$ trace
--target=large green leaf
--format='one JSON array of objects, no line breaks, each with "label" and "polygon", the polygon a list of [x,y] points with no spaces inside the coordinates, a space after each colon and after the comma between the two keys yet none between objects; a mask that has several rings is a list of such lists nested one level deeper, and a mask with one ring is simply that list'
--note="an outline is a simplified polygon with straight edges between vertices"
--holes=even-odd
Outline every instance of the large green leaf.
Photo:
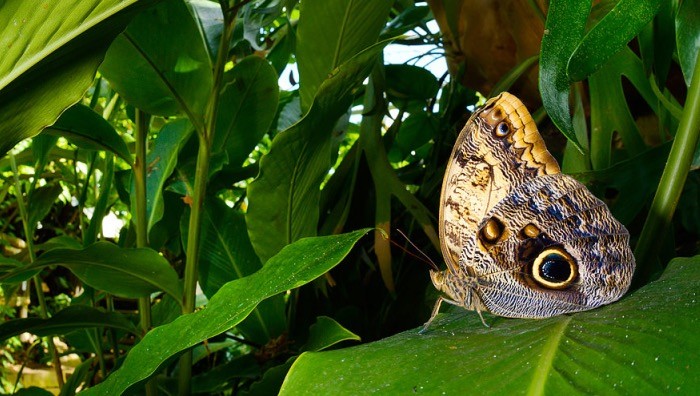
[{"label": "large green leaf", "polygon": [[228,152],[228,160],[230,164],[237,167],[241,166],[250,153],[268,130],[277,110],[278,97],[279,91],[276,72],[266,60],[256,56],[249,56],[236,65],[232,70],[225,75],[225,82],[220,99],[213,145],[214,151],[223,150]]},{"label": "large green leaf", "polygon": [[98,386],[84,391],[84,395],[120,394],[132,386],[148,378],[155,373],[157,369],[171,357],[205,340],[228,330],[239,323],[264,299],[290,289],[304,285],[328,271],[342,260],[358,240],[370,230],[365,229],[349,233],[325,237],[303,239],[283,250],[255,274],[231,282],[222,287],[218,293],[210,299],[207,308],[192,314],[184,315],[169,324],[153,329],[132,349],[121,367]]},{"label": "large green leaf", "polygon": [[475,313],[468,312],[452,315],[441,315],[425,335],[411,330],[377,342],[335,351],[303,354],[292,367],[284,383],[281,394],[366,394],[379,390],[386,394],[409,394],[413,392],[433,394],[462,394],[466,391],[476,394],[662,394],[670,392],[693,393],[700,385],[700,358],[697,352],[700,348],[697,326],[700,322],[700,306],[696,295],[700,277],[700,256],[672,260],[662,278],[633,293],[621,301],[597,310],[539,320],[512,319],[487,317],[490,328],[484,327]]},{"label": "large green leaf", "polygon": [[65,111],[53,125],[44,131],[45,134],[63,137],[81,148],[95,150],[107,150],[117,155],[130,164],[132,160],[128,147],[124,141],[115,130],[113,126],[102,117],[86,106],[81,104],[76,104]]},{"label": "large green leaf", "polygon": [[137,334],[137,328],[124,315],[114,312],[107,312],[94,308],[86,306],[70,306],[58,312],[51,317],[46,319],[38,318],[26,318],[10,320],[0,324],[0,340],[4,340],[22,333],[27,332],[40,336],[55,335],[61,335],[73,331],[87,328],[100,327],[118,329]]},{"label": "large green leaf", "polygon": [[65,109],[79,100],[90,85],[107,48],[116,35],[125,27],[134,12],[154,3],[154,0],[61,0],[39,3],[32,1],[12,1],[2,0],[0,4],[0,46],[3,50],[0,60],[0,117],[3,121],[0,125],[0,156],[4,154],[19,141],[38,133],[45,127],[53,123]]},{"label": "large green leaf", "polygon": [[676,43],[678,51],[678,57],[685,81],[687,86],[690,86],[693,72],[700,47],[700,1],[686,0],[681,2],[676,15]]},{"label": "large green leaf", "polygon": [[393,1],[387,0],[377,0],[369,2],[362,0],[309,0],[301,3],[299,25],[297,30],[296,55],[299,71],[301,104],[304,111],[309,109],[320,86],[332,71],[358,53],[376,42],[384,26]]},{"label": "large green leaf", "polygon": [[611,57],[626,46],[656,14],[663,0],[620,0],[586,35],[574,51],[569,60],[567,70],[569,77],[572,81],[582,80],[596,71]]},{"label": "large green leaf", "polygon": [[249,208],[246,217],[251,241],[258,255],[264,263],[288,244],[301,238],[315,235],[319,216],[320,184],[331,166],[331,133],[336,122],[346,112],[352,102],[353,92],[365,79],[383,48],[389,41],[384,41],[359,54],[339,68],[336,73],[322,84],[311,108],[303,119],[275,137],[269,152],[261,161],[259,177],[248,187]]},{"label": "large green leaf", "polygon": [[[248,237],[244,215],[240,211],[230,208],[220,200],[216,198],[211,198],[206,201],[202,215],[202,228],[200,248],[199,283],[205,295],[210,299],[224,285],[232,280],[239,279],[252,274],[262,267],[260,260],[255,253]],[[264,346],[269,340],[279,337],[286,329],[286,319],[284,299],[281,294],[267,299],[257,306],[248,318],[237,326],[247,340]],[[181,232],[186,242],[188,220],[180,226],[184,228]],[[183,216],[183,220],[187,220],[190,216]]]},{"label": "large green leaf", "polygon": [[85,283],[97,289],[106,291],[112,294],[129,298],[146,297],[157,291],[165,291],[179,301],[182,294],[181,286],[178,280],[177,275],[166,260],[154,250],[146,248],[121,248],[111,243],[105,242],[98,242],[81,250],[67,249],[54,249],[45,253],[32,263],[19,269],[0,274],[0,283],[14,283],[28,279],[42,269],[49,266],[58,265],[66,267]]},{"label": "large green leaf", "polygon": [[195,20],[183,0],[166,0],[158,6],[141,13],[133,20],[124,33],[118,36],[110,48],[100,69],[101,73],[108,79],[113,88],[131,104],[151,114],[166,116],[181,112],[185,113],[194,125],[202,124],[206,104],[213,85],[212,67],[206,45]]},{"label": "large green leaf", "polygon": [[580,151],[584,151],[582,146],[576,137],[571,118],[569,108],[570,81],[567,74],[567,66],[571,55],[577,46],[583,34],[591,5],[591,0],[552,0],[549,6],[546,23],[541,45],[539,83],[543,105],[552,121],[562,132]]}]

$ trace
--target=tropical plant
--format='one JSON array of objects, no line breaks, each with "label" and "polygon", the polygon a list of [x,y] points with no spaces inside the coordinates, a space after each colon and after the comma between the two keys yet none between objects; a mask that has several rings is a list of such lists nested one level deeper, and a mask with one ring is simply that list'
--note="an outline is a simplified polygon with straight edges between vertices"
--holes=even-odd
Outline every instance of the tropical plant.
[{"label": "tropical plant", "polygon": [[[629,0],[609,1],[562,0],[510,2],[511,6],[475,10],[471,1],[358,0],[60,0],[42,3],[0,0],[0,102],[2,239],[5,254],[0,263],[4,321],[0,326],[4,357],[2,385],[8,393],[21,388],[21,372],[26,365],[50,366],[62,394],[178,393],[245,394],[460,392],[466,389],[490,392],[688,392],[700,385],[695,324],[700,313],[695,294],[700,277],[700,197],[700,65],[698,54],[700,5],[694,1]],[[439,316],[428,334],[419,335],[416,328],[426,320],[437,294],[408,242],[397,238],[399,228],[430,256],[440,257],[435,217],[444,167],[460,128],[476,106],[504,89],[516,92],[535,110],[533,114],[564,170],[588,185],[630,230],[637,263],[633,291],[619,302],[597,310],[536,321],[488,317],[489,329],[473,313],[456,310]],[[492,40],[518,56],[472,49]],[[430,65],[448,53],[448,74],[434,76]],[[66,377],[59,356],[77,356],[80,364]],[[390,54],[417,47],[417,56],[398,62]],[[471,15],[494,16],[466,26]],[[20,392],[43,395],[46,391],[27,387]],[[17,381],[9,377],[10,368],[18,368]]]}]

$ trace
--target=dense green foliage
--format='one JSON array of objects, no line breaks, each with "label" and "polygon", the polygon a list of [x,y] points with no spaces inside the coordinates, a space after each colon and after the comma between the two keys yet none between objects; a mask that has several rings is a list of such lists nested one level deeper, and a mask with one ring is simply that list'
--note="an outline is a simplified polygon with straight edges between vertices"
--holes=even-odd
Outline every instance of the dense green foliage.
[{"label": "dense green foliage", "polygon": [[[459,85],[457,76],[431,74],[430,61],[442,62],[444,43],[427,3],[411,0],[110,0],[0,1],[0,156],[0,221],[4,254],[0,259],[2,298],[0,394],[25,387],[20,377],[25,367],[50,367],[63,395],[138,392],[149,394],[227,394],[425,392],[589,393],[686,391],[700,386],[697,328],[700,236],[700,82],[698,1],[604,0],[592,8],[588,0],[549,0],[540,56],[533,56],[502,77],[491,94],[511,88],[534,64],[538,65],[542,109],[532,109],[539,126],[545,134],[564,170],[588,185],[630,230],[637,263],[633,291],[620,302],[597,310],[538,321],[486,317],[492,328],[484,328],[476,315],[458,310],[440,316],[429,333],[418,336],[416,328],[427,318],[437,293],[429,283],[428,272],[395,230],[403,230],[432,258],[440,255],[436,221],[442,174],[457,135],[469,114],[488,95]],[[396,63],[389,54],[404,48],[422,48],[416,57]],[[66,379],[58,355],[77,356],[78,364]],[[45,394],[40,388],[27,388],[22,394]],[[435,0],[449,10],[456,2]]]}]

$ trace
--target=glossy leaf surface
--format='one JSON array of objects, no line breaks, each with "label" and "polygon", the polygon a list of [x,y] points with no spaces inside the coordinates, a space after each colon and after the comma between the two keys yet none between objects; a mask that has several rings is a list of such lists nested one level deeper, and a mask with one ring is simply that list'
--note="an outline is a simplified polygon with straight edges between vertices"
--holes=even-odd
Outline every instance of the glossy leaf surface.
[{"label": "glossy leaf surface", "polygon": [[366,394],[374,392],[389,394],[409,394],[413,392],[460,394],[466,389],[476,394],[502,394],[525,393],[533,395],[582,393],[595,394],[617,393],[658,394],[671,391],[692,392],[700,385],[700,360],[696,352],[700,346],[696,331],[700,318],[700,301],[696,296],[700,273],[700,256],[672,260],[662,278],[633,293],[617,303],[591,311],[539,320],[509,319],[489,316],[485,319],[491,328],[484,327],[475,313],[460,311],[456,314],[442,315],[423,336],[415,329],[373,343],[334,351],[303,354],[292,367],[282,388],[282,394]]}]

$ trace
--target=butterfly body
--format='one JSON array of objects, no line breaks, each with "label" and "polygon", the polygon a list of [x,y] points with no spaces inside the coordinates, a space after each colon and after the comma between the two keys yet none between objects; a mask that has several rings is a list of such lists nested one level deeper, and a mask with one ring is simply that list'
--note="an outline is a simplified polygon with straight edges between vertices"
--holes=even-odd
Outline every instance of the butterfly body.
[{"label": "butterfly body", "polygon": [[487,311],[500,316],[524,318],[540,318],[590,309],[618,300],[628,289],[635,263],[629,245],[629,233],[610,213],[604,203],[594,196],[581,184],[570,176],[562,174],[556,161],[547,150],[528,111],[518,99],[504,92],[474,113],[457,140],[444,177],[440,204],[440,232],[441,246],[448,269],[442,272],[434,271],[430,275],[436,288],[446,294],[437,303],[427,327],[437,313],[441,300],[479,312]]}]

